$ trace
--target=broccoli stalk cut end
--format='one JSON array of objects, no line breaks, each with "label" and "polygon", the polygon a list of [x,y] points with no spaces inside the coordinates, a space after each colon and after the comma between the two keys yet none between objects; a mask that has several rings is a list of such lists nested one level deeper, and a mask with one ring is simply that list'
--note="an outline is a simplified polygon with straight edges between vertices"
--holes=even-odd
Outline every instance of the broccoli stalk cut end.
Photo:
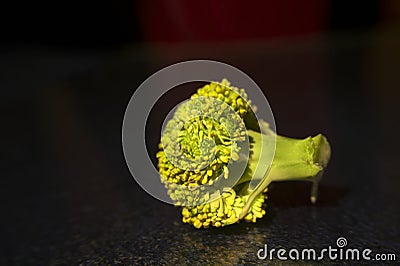
[{"label": "broccoli stalk cut end", "polygon": [[[250,196],[239,217],[240,220],[247,214],[254,199],[267,188],[271,182],[284,181],[311,181],[313,184],[310,197],[311,203],[316,204],[318,185],[324,169],[327,165],[331,154],[330,146],[326,138],[321,133],[314,137],[308,137],[304,139],[297,139],[276,135],[265,135],[261,133],[250,130],[247,132],[254,142],[254,158],[251,158],[248,165],[249,168],[254,169],[255,174],[254,178],[261,180],[255,189],[248,191]],[[276,139],[276,147],[275,152],[271,166],[266,175],[262,176],[257,176],[257,164],[263,160],[262,155],[262,150],[270,148],[274,136]]]}]

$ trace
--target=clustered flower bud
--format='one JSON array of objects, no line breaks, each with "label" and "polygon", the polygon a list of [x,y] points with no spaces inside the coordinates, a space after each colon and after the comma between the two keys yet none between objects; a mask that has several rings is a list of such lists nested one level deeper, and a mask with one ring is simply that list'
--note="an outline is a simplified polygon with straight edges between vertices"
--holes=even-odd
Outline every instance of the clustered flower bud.
[{"label": "clustered flower bud", "polygon": [[[222,190],[214,184],[220,180],[229,178],[229,172],[228,165],[233,162],[239,160],[240,143],[247,140],[246,129],[243,119],[251,110],[251,104],[245,91],[231,86],[225,78],[221,83],[213,82],[199,89],[190,99],[179,106],[175,112],[173,117],[166,125],[159,146],[160,150],[157,154],[158,166],[162,181],[166,187],[171,198],[176,205],[184,206],[182,210],[183,222],[193,224],[196,228],[213,226],[218,227],[237,222],[249,195],[241,195],[244,186]],[[250,211],[243,219],[255,222],[256,218],[261,218],[265,213],[262,207],[266,195],[260,194],[254,201]]]}]

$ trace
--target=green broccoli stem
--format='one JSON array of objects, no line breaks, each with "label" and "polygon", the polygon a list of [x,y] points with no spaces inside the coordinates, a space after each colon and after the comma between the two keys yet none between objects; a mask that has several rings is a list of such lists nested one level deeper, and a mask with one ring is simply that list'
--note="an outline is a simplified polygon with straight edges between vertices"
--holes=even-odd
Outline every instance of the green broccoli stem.
[{"label": "green broccoli stem", "polygon": [[[314,137],[310,137],[303,139],[295,139],[272,134],[262,134],[256,131],[248,130],[248,134],[252,141],[252,154],[248,166],[253,173],[253,179],[259,179],[259,183],[253,190],[248,192],[250,195],[245,205],[239,218],[243,218],[249,211],[255,198],[266,189],[271,182],[280,181],[287,181],[296,180],[309,181],[313,182],[311,194],[311,202],[315,204],[317,197],[317,192],[318,184],[324,169],[326,167],[330,157],[330,147],[326,138],[320,134]],[[264,174],[266,170],[256,166],[271,157],[270,153],[273,149],[274,141],[276,146],[272,163],[266,175]]]}]

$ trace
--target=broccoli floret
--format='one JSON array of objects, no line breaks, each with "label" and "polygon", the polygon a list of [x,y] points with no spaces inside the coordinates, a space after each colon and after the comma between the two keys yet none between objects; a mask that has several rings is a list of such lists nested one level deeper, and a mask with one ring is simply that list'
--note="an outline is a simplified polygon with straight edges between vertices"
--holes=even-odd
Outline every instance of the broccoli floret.
[{"label": "broccoli floret", "polygon": [[[311,201],[315,204],[318,182],[330,158],[330,146],[325,137],[320,134],[314,137],[309,137],[305,139],[295,139],[276,135],[269,127],[268,123],[261,120],[257,121],[252,104],[244,90],[233,87],[225,78],[221,83],[213,82],[199,89],[190,99],[179,106],[175,112],[173,118],[166,124],[159,146],[160,150],[157,154],[159,171],[162,181],[166,187],[171,198],[177,206],[182,206],[182,222],[192,224],[197,228],[213,226],[217,227],[224,226],[243,220],[254,222],[265,214],[265,202],[268,185],[273,181],[304,180],[312,181]],[[239,164],[245,162],[245,171],[235,180],[229,172],[229,166],[235,163]],[[258,164],[271,155],[275,146],[273,160],[268,172]],[[245,152],[244,143],[250,142],[249,151]],[[251,186],[254,181],[258,181],[256,187]]]}]

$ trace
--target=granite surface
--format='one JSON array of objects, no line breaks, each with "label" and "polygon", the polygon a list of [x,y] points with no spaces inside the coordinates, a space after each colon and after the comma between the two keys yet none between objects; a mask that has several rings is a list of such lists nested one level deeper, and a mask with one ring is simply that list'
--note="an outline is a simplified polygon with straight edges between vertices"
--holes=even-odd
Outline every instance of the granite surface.
[{"label": "granite surface", "polygon": [[[2,152],[5,157],[1,161],[2,213],[0,265],[114,265],[118,264],[209,265],[273,263],[278,264],[313,264],[309,261],[258,260],[256,252],[266,244],[271,248],[314,248],[318,250],[336,245],[338,237],[345,237],[350,248],[370,248],[374,253],[393,253],[400,260],[400,203],[399,144],[399,94],[400,42],[394,36],[375,33],[316,38],[298,43],[286,42],[227,49],[210,47],[202,49],[176,48],[180,53],[171,53],[134,48],[119,52],[51,51],[44,49],[12,50],[1,60],[2,78],[1,114],[2,122]],[[271,184],[266,216],[255,224],[243,223],[219,229],[198,230],[182,223],[179,209],[158,201],[147,194],[136,184],[124,162],[121,143],[121,125],[125,108],[135,88],[150,74],[164,66],[189,58],[211,58],[229,63],[248,73],[264,90],[274,111],[278,133],[294,137],[304,137],[321,132],[328,136],[332,146],[332,160],[321,183],[319,200],[314,207],[308,200],[310,183],[287,183]],[[163,118],[157,115],[152,118],[147,141],[150,153],[154,153],[159,136],[159,123]],[[332,261],[326,258],[322,261],[327,264],[348,264],[344,261]]]}]

